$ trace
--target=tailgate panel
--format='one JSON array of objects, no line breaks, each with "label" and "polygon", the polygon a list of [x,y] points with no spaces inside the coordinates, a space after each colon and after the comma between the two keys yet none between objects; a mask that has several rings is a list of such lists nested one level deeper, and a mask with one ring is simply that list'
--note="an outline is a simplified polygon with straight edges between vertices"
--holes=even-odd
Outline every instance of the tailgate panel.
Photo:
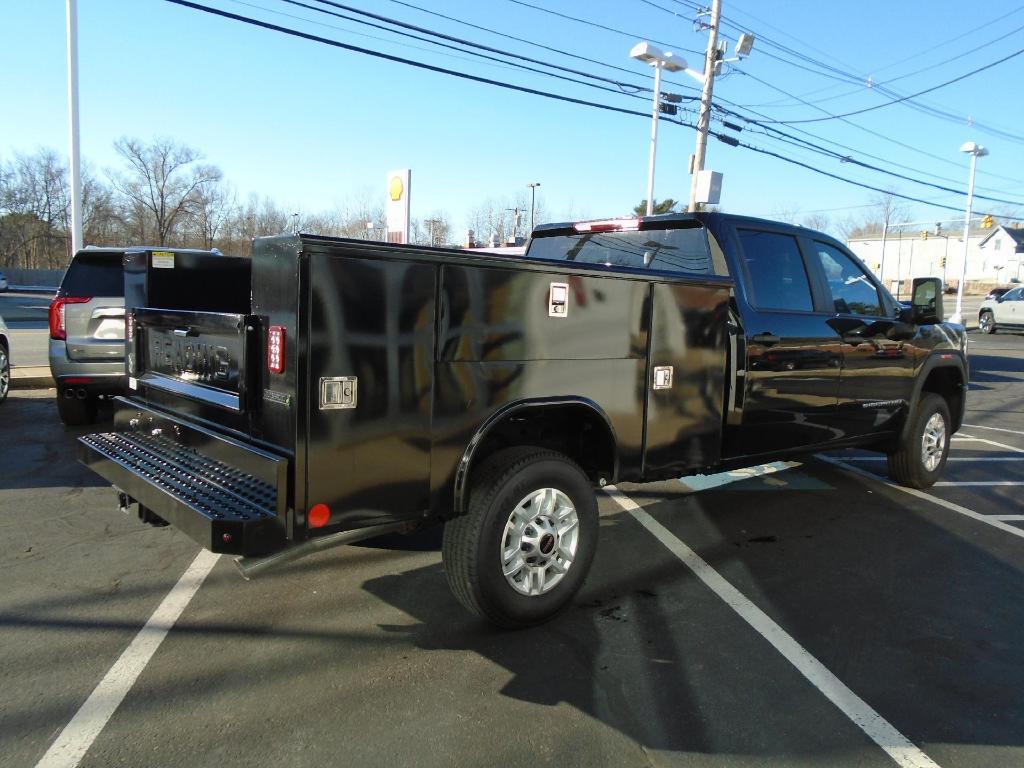
[{"label": "tailgate panel", "polygon": [[136,338],[128,372],[143,384],[184,397],[205,402],[235,411],[245,411],[247,397],[251,389],[248,380],[248,359],[252,357],[259,322],[257,317],[243,314],[160,310],[142,308],[133,310]]}]

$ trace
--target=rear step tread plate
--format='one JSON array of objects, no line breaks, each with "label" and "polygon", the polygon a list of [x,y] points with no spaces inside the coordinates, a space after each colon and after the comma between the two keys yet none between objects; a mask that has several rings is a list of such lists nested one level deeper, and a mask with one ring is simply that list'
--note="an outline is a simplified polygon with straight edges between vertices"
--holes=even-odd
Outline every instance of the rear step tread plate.
[{"label": "rear step tread plate", "polygon": [[216,461],[162,436],[135,435],[114,432],[91,434],[79,438],[81,442],[174,495],[205,516],[214,519],[246,520],[273,517],[277,492],[272,486],[221,462]]}]

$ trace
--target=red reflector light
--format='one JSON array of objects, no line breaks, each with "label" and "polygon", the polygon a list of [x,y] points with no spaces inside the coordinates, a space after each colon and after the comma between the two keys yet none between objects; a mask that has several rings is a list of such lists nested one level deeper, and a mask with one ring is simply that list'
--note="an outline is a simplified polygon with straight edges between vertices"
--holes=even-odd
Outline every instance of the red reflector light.
[{"label": "red reflector light", "polygon": [[321,528],[327,525],[330,519],[331,513],[329,507],[325,504],[315,504],[309,511],[308,516],[308,524],[310,528]]},{"label": "red reflector light", "polygon": [[638,230],[640,221],[637,219],[615,219],[611,220],[607,220],[575,223],[574,228],[579,232],[600,232],[630,230]]},{"label": "red reflector light", "polygon": [[65,310],[65,304],[71,304],[84,303],[90,301],[92,297],[55,297],[51,302],[49,309],[49,324],[50,338],[57,340],[66,340]]},{"label": "red reflector light", "polygon": [[285,328],[282,326],[269,326],[267,341],[267,366],[270,373],[278,374],[283,373],[285,366]]},{"label": "red reflector light", "polygon": [[89,377],[69,377],[60,379],[60,383],[65,385],[84,384],[88,384],[92,383],[92,379]]}]

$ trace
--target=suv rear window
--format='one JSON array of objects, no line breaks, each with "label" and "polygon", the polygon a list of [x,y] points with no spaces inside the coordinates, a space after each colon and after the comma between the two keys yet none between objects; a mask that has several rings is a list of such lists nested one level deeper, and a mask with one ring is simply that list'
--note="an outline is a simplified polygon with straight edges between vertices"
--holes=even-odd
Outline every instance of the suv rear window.
[{"label": "suv rear window", "polygon": [[64,277],[61,288],[64,295],[75,297],[124,297],[124,287],[122,257],[121,253],[80,253],[75,256]]},{"label": "suv rear window", "polygon": [[631,231],[589,232],[537,237],[532,240],[526,255],[532,258],[550,260],[656,270],[688,274],[707,275],[717,274],[709,249],[705,230],[700,227]]}]

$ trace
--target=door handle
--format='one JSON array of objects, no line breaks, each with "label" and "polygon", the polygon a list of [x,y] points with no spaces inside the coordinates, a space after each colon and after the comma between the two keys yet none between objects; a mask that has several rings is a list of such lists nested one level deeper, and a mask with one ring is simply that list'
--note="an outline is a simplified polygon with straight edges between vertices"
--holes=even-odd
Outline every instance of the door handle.
[{"label": "door handle", "polygon": [[764,345],[769,345],[781,343],[781,339],[779,336],[768,333],[763,333],[752,336],[750,340],[752,343]]}]

